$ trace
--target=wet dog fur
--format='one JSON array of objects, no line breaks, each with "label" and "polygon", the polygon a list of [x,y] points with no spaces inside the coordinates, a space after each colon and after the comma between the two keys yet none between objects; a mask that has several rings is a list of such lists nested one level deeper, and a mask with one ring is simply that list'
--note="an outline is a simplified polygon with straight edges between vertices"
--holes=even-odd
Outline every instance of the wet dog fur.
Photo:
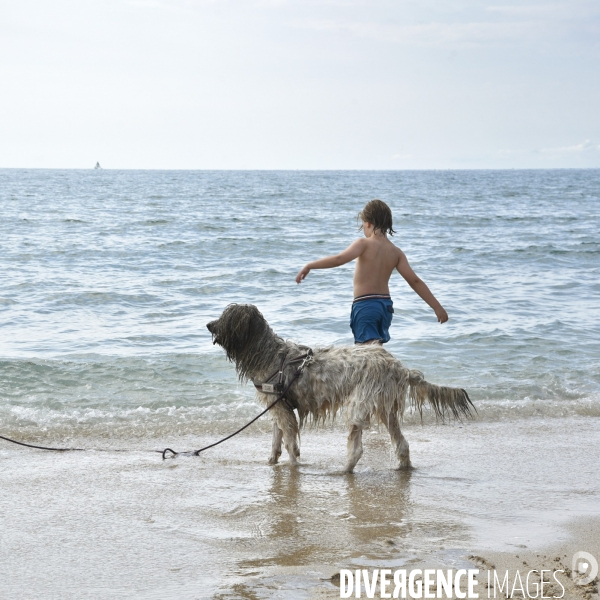
[{"label": "wet dog fur", "polygon": [[[269,464],[277,464],[283,442],[292,465],[296,465],[299,457],[299,430],[308,419],[317,424],[344,410],[349,430],[347,459],[344,471],[351,473],[362,455],[362,431],[374,420],[378,420],[388,429],[400,470],[411,468],[409,445],[399,429],[407,399],[420,413],[427,402],[438,418],[471,416],[473,407],[466,390],[439,386],[427,382],[421,372],[409,369],[382,347],[377,345],[349,346],[315,348],[312,358],[299,378],[292,384],[283,401],[278,402],[271,410],[273,425],[272,447]],[[240,380],[262,383],[280,368],[283,358],[301,356],[308,348],[282,338],[275,334],[261,313],[253,304],[230,304],[220,317],[207,325],[215,343],[224,349],[229,360],[234,363]],[[256,391],[257,399],[264,405],[270,404],[277,397]],[[290,380],[298,364],[286,369],[286,381]]]}]

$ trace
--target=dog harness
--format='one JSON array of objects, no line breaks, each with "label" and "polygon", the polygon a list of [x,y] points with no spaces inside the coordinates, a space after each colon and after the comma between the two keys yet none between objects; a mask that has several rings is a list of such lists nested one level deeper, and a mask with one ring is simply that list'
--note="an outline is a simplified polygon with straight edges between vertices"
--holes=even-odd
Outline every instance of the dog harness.
[{"label": "dog harness", "polygon": [[263,393],[276,395],[281,393],[285,388],[284,373],[286,368],[291,365],[299,362],[303,363],[299,366],[299,371],[302,372],[307,363],[311,361],[313,357],[313,352],[311,348],[307,348],[306,352],[303,354],[294,358],[290,358],[287,352],[283,357],[279,369],[276,371],[261,384],[257,383],[253,381],[255,388]]}]

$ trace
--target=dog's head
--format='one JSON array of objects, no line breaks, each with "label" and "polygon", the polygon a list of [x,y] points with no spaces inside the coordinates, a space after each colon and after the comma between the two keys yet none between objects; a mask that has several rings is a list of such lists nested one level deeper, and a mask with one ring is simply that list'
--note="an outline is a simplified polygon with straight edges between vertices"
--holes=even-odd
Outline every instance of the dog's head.
[{"label": "dog's head", "polygon": [[207,328],[212,335],[213,344],[218,344],[225,350],[228,359],[236,363],[238,370],[245,358],[257,350],[257,346],[262,340],[267,332],[271,331],[265,319],[256,306],[249,304],[229,304],[219,318],[207,324]]}]

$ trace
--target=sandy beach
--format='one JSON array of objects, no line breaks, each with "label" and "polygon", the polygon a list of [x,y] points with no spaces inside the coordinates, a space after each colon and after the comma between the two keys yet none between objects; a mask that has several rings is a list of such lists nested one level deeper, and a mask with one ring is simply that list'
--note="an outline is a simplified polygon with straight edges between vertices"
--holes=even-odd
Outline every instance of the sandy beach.
[{"label": "sandy beach", "polygon": [[[544,595],[551,597],[563,597],[567,599],[589,599],[598,597],[598,577],[586,584],[581,585],[574,582],[572,570],[572,556],[583,549],[597,558],[600,554],[600,516],[581,516],[565,523],[557,533],[557,539],[549,544],[530,547],[516,548],[511,552],[502,552],[484,551],[481,556],[471,554],[468,558],[481,570],[478,579],[484,583],[484,587],[489,578],[494,583],[494,571],[499,574],[500,581],[508,571],[509,590],[520,583],[516,580],[516,572],[520,573],[525,591],[530,597],[541,596],[541,578],[548,582],[544,587]],[[529,585],[525,584],[527,573],[531,573]],[[524,597],[521,593],[515,593],[514,598]],[[498,593],[497,597],[502,598],[508,596]],[[489,597],[485,588],[485,597]]]},{"label": "sandy beach", "polygon": [[[600,557],[600,512],[597,458],[600,453],[598,418],[571,417],[440,425],[407,425],[404,429],[416,468],[410,472],[395,472],[387,434],[374,428],[365,434],[365,453],[354,475],[340,475],[345,453],[345,430],[340,426],[303,432],[301,466],[292,469],[285,460],[274,468],[266,464],[270,443],[268,421],[197,458],[184,457],[162,461],[159,455],[129,444],[130,452],[50,453],[1,444],[0,453],[1,550],[0,597],[21,599],[198,598],[339,598],[339,569],[481,569],[479,581],[486,581],[485,569],[532,569],[568,567],[574,551],[585,551]],[[154,447],[194,448],[209,439],[156,440]],[[594,597],[596,587],[576,588],[565,575],[566,598]],[[97,447],[122,446],[127,440],[97,440]]]}]

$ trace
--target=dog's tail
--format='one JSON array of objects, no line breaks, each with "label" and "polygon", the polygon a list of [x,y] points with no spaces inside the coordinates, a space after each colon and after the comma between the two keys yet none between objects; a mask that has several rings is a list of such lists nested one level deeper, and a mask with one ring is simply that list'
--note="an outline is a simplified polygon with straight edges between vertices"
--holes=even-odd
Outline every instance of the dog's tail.
[{"label": "dog's tail", "polygon": [[424,378],[424,374],[417,370],[409,370],[409,397],[411,405],[418,410],[422,419],[422,411],[426,401],[428,401],[437,418],[444,420],[447,416],[451,416],[455,419],[459,420],[463,417],[473,417],[472,409],[477,412],[467,393],[464,389],[439,386],[428,382]]}]

